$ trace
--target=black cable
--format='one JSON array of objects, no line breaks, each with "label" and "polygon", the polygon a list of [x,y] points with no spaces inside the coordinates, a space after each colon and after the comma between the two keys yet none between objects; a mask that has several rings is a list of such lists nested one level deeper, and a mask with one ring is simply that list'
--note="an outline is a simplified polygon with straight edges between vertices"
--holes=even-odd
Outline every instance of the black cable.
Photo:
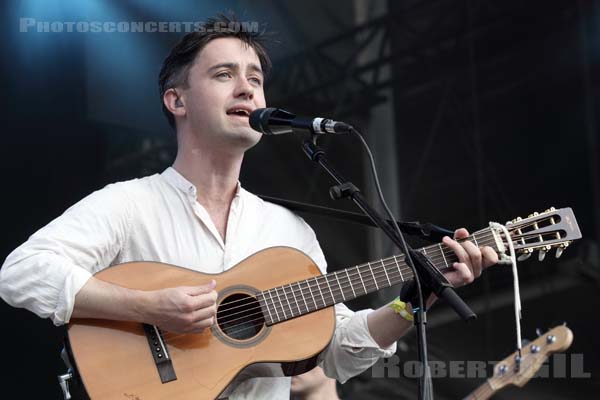
[{"label": "black cable", "polygon": [[[369,158],[370,167],[376,188],[379,199],[387,214],[397,234],[401,238],[402,250],[406,256],[407,263],[411,269],[415,277],[413,280],[416,287],[419,306],[418,313],[420,314],[418,319],[423,325],[423,330],[425,329],[424,325],[425,305],[421,286],[417,271],[414,264],[403,234],[400,229],[393,214],[389,208],[382,192],[373,156],[369,147],[362,135],[353,126],[350,131],[355,134],[359,139]],[[420,398],[425,399],[432,398],[431,388],[426,377],[429,375],[426,348],[423,352],[421,361],[423,366],[422,376],[421,377],[424,381],[421,388],[424,392],[420,394]],[[422,338],[417,338],[420,342]]]}]

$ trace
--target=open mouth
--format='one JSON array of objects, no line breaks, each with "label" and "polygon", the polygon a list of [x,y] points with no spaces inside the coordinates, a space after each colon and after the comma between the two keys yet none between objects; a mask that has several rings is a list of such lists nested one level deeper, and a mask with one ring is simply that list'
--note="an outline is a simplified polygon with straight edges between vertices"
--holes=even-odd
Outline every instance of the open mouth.
[{"label": "open mouth", "polygon": [[230,115],[238,116],[248,118],[250,114],[250,113],[248,110],[239,108],[234,108],[227,111],[227,114]]}]

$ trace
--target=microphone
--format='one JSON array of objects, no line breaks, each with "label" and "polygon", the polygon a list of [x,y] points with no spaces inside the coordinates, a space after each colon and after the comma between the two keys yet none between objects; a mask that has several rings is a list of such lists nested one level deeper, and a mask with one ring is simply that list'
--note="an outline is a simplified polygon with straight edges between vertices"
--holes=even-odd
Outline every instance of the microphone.
[{"label": "microphone", "polygon": [[345,123],[317,117],[318,118],[300,117],[281,109],[275,108],[260,108],[251,112],[249,119],[250,126],[255,130],[266,135],[275,135],[298,132],[309,132],[313,134],[338,134],[349,133],[353,127]]}]

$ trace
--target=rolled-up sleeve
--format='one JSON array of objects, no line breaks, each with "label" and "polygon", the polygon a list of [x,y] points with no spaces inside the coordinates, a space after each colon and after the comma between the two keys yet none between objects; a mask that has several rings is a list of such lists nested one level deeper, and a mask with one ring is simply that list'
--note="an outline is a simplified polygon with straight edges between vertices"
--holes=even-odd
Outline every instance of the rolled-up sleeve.
[{"label": "rolled-up sleeve", "polygon": [[129,221],[129,208],[126,194],[120,184],[114,184],[91,194],[70,208],[62,215],[35,233],[31,237],[8,256],[0,270],[0,297],[10,305],[27,309],[44,318],[49,318],[57,325],[66,324],[70,319],[74,305],[75,296],[92,275],[99,270],[108,266],[114,259],[126,240]]},{"label": "rolled-up sleeve", "polygon": [[367,316],[373,310],[367,309],[356,312],[351,311],[343,303],[336,306],[336,328],[333,338],[326,350],[321,353],[319,360],[327,376],[334,378],[344,384],[348,379],[361,373],[372,366],[378,359],[392,356],[396,351],[396,343],[386,348],[380,347],[371,336],[367,323]]},{"label": "rolled-up sleeve", "polygon": [[[368,329],[367,316],[373,310],[369,309],[354,312],[341,303],[335,306],[336,314],[336,327],[334,335],[329,345],[321,354],[318,361],[323,368],[326,375],[337,380],[342,383],[371,367],[378,359],[390,357],[396,352],[396,343],[386,348],[381,348],[373,339]],[[313,230],[305,224],[306,235],[302,249],[308,254],[319,267],[323,273],[326,273],[326,261]]]}]

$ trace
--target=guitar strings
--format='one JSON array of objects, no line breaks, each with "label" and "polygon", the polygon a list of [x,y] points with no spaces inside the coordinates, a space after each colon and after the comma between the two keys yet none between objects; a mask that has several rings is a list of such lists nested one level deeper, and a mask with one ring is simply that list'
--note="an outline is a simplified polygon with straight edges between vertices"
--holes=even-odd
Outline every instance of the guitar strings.
[{"label": "guitar strings", "polygon": [[[405,263],[405,259],[404,254],[383,259],[378,262],[370,262],[351,267],[344,269],[347,271],[356,270],[350,274],[354,277],[361,273],[360,268],[371,268],[372,264],[377,268],[383,264],[387,267],[396,264]],[[446,246],[441,247],[442,251],[439,250],[440,246],[436,244],[419,250],[423,250],[424,254],[427,254],[427,248],[430,252],[435,252],[438,254],[432,254],[431,260],[435,262],[447,260],[454,256],[453,250]],[[488,229],[483,230],[475,233],[469,237],[459,240],[461,243],[470,239],[478,233],[483,232],[478,241],[475,237],[475,243],[486,241],[494,234]],[[299,284],[304,284],[309,285],[309,280],[317,280],[323,277],[326,285],[328,282],[327,276],[337,274],[345,270],[341,270],[333,273],[313,277],[300,281],[294,283]],[[412,271],[408,265],[400,268],[402,274],[410,275]],[[279,287],[272,288],[262,292],[262,294],[275,290],[280,288],[286,294],[284,287],[289,285],[291,289],[292,284],[283,285]],[[229,305],[240,302],[243,302],[247,299],[239,299],[226,304]],[[448,267],[437,268],[443,272],[452,268]],[[239,307],[245,307],[244,303]],[[301,290],[308,294],[304,289]],[[384,264],[390,261],[390,264]],[[320,288],[321,282],[318,282]],[[493,242],[487,244],[493,244]],[[343,277],[341,279],[347,279]]]},{"label": "guitar strings", "polygon": [[[251,309],[247,309],[250,304],[256,302],[256,298],[247,298],[226,304],[228,306],[237,302],[243,301],[244,305],[233,307],[229,307],[221,313],[221,314],[225,311],[230,311],[237,308],[246,307],[246,310],[229,315],[230,319],[221,321],[222,324],[231,323],[239,319],[244,319],[254,315],[261,315],[263,314],[260,307],[254,307]],[[271,303],[274,307],[268,307],[269,311],[273,310],[273,314],[276,314],[278,319],[276,322],[281,322],[282,318],[278,315],[280,310],[282,315],[283,313],[284,319],[288,319],[285,310],[285,304],[281,299],[278,295],[279,305],[278,307],[272,298]],[[385,268],[391,266],[395,265],[399,267],[395,261],[387,264],[381,264],[374,267],[376,271],[372,270],[373,274],[376,272],[379,278],[383,278],[385,274]],[[362,295],[367,294],[372,289],[378,287],[376,280],[366,277],[369,288],[368,291],[363,282],[362,281],[365,292],[359,294]],[[325,296],[321,293],[323,288],[327,294],[327,288],[320,286],[323,284],[328,284],[328,281],[324,282],[317,281],[321,276],[313,278],[318,285],[323,303],[323,307],[325,307]],[[290,287],[291,291],[286,293],[283,289],[285,297],[288,303],[288,308],[293,318],[295,315],[288,297],[287,299],[287,294],[298,294],[298,290]],[[336,292],[343,292],[343,290],[355,284],[360,280],[360,276],[359,279],[349,280],[350,285],[344,286],[340,284],[339,290],[336,286],[334,288]],[[411,271],[409,267],[405,267],[404,269],[400,268],[399,275],[393,276],[393,280],[399,277],[404,280],[403,276],[408,274]],[[313,295],[313,291],[310,291],[310,287],[308,285],[306,289],[309,289],[311,298],[313,299],[313,303],[317,309],[321,307],[318,304]],[[327,295],[327,301],[336,299],[329,285],[329,290],[332,296]],[[241,318],[231,319],[231,316],[242,313],[246,314]],[[490,244],[490,241],[480,237],[480,242],[484,245]],[[443,258],[439,256],[431,257],[432,261],[437,260],[437,262],[441,262]],[[295,303],[299,313],[298,315],[302,314],[298,300]],[[301,290],[300,293],[309,295],[309,292],[299,286]],[[355,276],[360,275],[360,272],[358,270],[351,275]],[[452,261],[453,253],[451,253],[448,258]],[[253,314],[248,314],[249,311],[255,311],[259,311]],[[390,271],[391,272],[396,273],[395,269]],[[393,284],[401,283],[398,281]],[[360,266],[364,268],[366,265]],[[409,278],[413,278],[411,274]]]},{"label": "guitar strings", "polygon": [[[305,299],[303,295],[308,293],[299,285],[303,282],[305,282],[313,300],[314,306],[319,307],[310,289],[309,280],[311,279],[316,282],[322,299],[324,300],[321,288],[322,282],[317,279],[324,277],[324,282],[328,287],[329,290],[332,295],[332,299],[334,299],[333,294],[326,275],[316,276],[303,281],[296,282],[300,289],[300,293],[303,297],[304,303],[308,313],[308,307]],[[429,258],[435,263],[436,263],[442,260],[447,264],[448,258],[452,262],[454,262],[455,255],[453,251],[446,246],[442,246],[440,242],[439,244],[426,247],[419,249],[426,253],[427,249],[433,250],[436,246],[440,246],[440,250],[435,250],[440,254]],[[405,268],[399,266],[397,258],[399,258],[401,263],[405,263],[404,256],[393,256],[393,257],[382,259],[380,264],[375,266],[376,270],[383,268],[385,273],[385,268],[395,264],[399,267],[400,277],[404,281],[403,274],[409,275],[412,271],[409,267]],[[475,240],[475,245],[480,242],[484,245],[494,244],[495,240],[488,242],[489,237],[494,235],[490,228],[487,228],[476,232],[472,235],[466,238],[457,240],[460,242]],[[269,291],[274,290],[281,306],[279,308],[272,297],[271,303],[273,307],[267,310],[273,310],[277,315],[280,308],[285,317],[283,318],[287,319],[285,312],[285,306],[277,291],[278,287],[267,290]],[[244,303],[235,307],[230,307],[226,310],[222,311],[229,311],[235,308],[248,307],[249,303],[255,302],[255,298],[249,298],[233,301],[227,304],[227,306],[244,301]],[[353,269],[357,271],[352,273],[353,276],[361,274],[360,268],[370,267],[372,274],[374,272],[370,263],[348,268],[345,270],[348,276],[348,270]],[[514,240],[519,240],[524,242],[525,239],[536,238],[538,237],[538,235],[527,232],[520,235]],[[523,229],[527,227],[534,226],[535,221],[530,223],[517,225],[513,223],[509,230],[512,231],[519,229]],[[289,300],[287,297],[288,292],[285,291],[285,284],[281,288],[288,304],[289,309],[293,319],[294,317],[294,313]],[[339,288],[334,286],[334,290],[343,293],[348,286],[344,287],[338,284]],[[290,294],[294,295],[298,293],[297,289],[294,289],[289,283],[290,289]],[[294,302],[299,312],[299,315],[302,315],[299,303],[296,298]],[[237,314],[244,313],[246,318],[248,310],[244,310],[233,314],[229,314],[229,317]],[[449,266],[445,268],[439,268],[440,271],[445,271],[451,269]],[[242,318],[235,318],[237,319],[230,320],[222,323],[230,323]],[[371,280],[377,288],[377,279],[373,276],[375,279]],[[353,278],[348,280],[351,286],[354,286]],[[254,307],[254,310],[259,310],[259,314],[263,314],[259,307]],[[389,264],[384,263],[393,258],[395,260]],[[262,294],[266,304],[267,303],[264,290]],[[476,235],[481,234],[479,241],[477,241]],[[359,295],[368,294],[368,290]],[[362,282],[364,290],[366,288],[363,281]],[[370,286],[369,290],[372,289],[372,285],[368,282]],[[281,318],[279,318],[277,322],[281,322]],[[258,313],[250,314],[251,315],[255,315]],[[442,259],[439,258],[441,254]],[[325,308],[325,301],[323,306]],[[337,280],[337,273],[336,275],[335,274]],[[271,297],[273,296],[269,293]]]},{"label": "guitar strings", "polygon": [[[354,287],[360,280],[360,276],[355,280],[356,276],[366,273],[359,270],[363,268],[369,267],[375,280],[370,279],[368,272],[366,278],[374,282],[383,281],[384,286],[388,277],[388,273],[387,268],[395,265],[400,267],[400,277],[403,281],[409,279],[413,279],[412,271],[409,266],[402,267],[395,261],[386,264],[382,258],[381,263],[375,262],[370,265],[364,265],[347,268],[347,270],[356,270],[348,275],[353,277],[347,280],[343,275],[341,281],[345,281]],[[300,306],[301,304],[298,298],[302,297],[305,304],[305,308],[308,308],[304,294],[310,295],[313,298],[313,292],[307,278],[307,280],[298,282],[294,282],[300,290],[300,294],[297,299],[298,289],[293,288],[292,284],[285,285],[281,287],[273,288],[259,294],[264,296],[266,292],[275,291],[275,295],[281,304],[283,304],[279,295],[278,289],[280,288],[283,295],[289,303],[288,296],[293,296],[293,302],[300,313],[302,313]],[[318,286],[320,291],[330,292],[334,291],[341,292],[343,301],[345,301],[344,291],[338,278],[335,277],[338,284],[333,286],[333,291],[329,284],[330,280],[325,275],[309,278],[313,280],[318,284],[312,286]],[[239,314],[248,312],[246,309],[235,313],[229,313],[236,308],[246,308],[248,304],[247,299],[241,299],[222,305],[227,308],[218,311],[221,313],[227,312],[229,317]],[[440,255],[432,255],[431,260],[435,263],[449,260],[454,263],[453,257],[454,253],[451,251],[444,256]],[[244,301],[244,304],[230,308],[230,305]],[[485,245],[489,244],[486,238],[479,239]],[[447,267],[438,268],[442,272],[453,268]],[[306,281],[306,289],[300,285]],[[290,290],[286,291],[284,286],[288,286]],[[287,307],[291,310],[293,316],[293,310],[291,306]],[[388,282],[390,286],[399,282],[392,283]],[[405,263],[403,257],[400,262]],[[396,272],[394,269],[388,272]],[[375,282],[375,287],[379,286]],[[318,280],[323,277],[322,281]],[[269,295],[273,297],[270,292]],[[265,296],[265,302],[267,301]]]},{"label": "guitar strings", "polygon": [[[254,307],[254,310],[258,310],[258,312],[247,314],[242,318],[238,318],[226,322],[230,324],[236,321],[245,319],[247,320],[236,324],[227,328],[227,335],[236,335],[243,331],[250,329],[254,329],[262,327],[265,322],[264,316],[262,312],[259,308]],[[168,341],[186,336],[188,334],[177,334],[173,336],[164,337]],[[292,316],[288,319],[284,312],[284,319],[276,321],[276,323],[285,321],[295,317],[291,308]],[[315,311],[326,307],[325,302],[323,306],[315,305],[318,307],[310,312]],[[247,319],[247,318],[257,315],[260,317],[248,320]],[[374,285],[368,282],[369,289],[372,289]],[[221,321],[218,325],[222,326],[226,324],[226,323]],[[283,310],[283,303],[281,309]],[[233,328],[239,328],[237,329],[231,329]],[[369,293],[367,292],[363,294]],[[308,313],[308,311],[304,314]],[[302,315],[300,314],[296,316]]]},{"label": "guitar strings", "polygon": [[[228,314],[229,319],[218,321],[223,325],[228,324],[257,315],[261,315],[261,317],[233,325],[233,326],[228,327],[228,334],[232,335],[251,328],[261,326],[264,322],[264,316],[260,306],[251,308],[232,314]],[[351,279],[348,281],[350,285],[346,284],[345,286],[340,284],[339,287],[334,287],[332,292],[331,287],[325,288],[325,295],[320,291],[323,302],[323,307],[320,307],[317,303],[311,291],[310,295],[316,308],[314,311],[325,307],[325,297],[328,301],[336,299],[334,294],[333,296],[333,291],[342,292],[351,285],[353,285],[359,281],[359,279]],[[279,297],[280,308],[274,301],[271,303],[273,307],[266,307],[279,317],[277,323],[283,321],[279,316],[279,313],[283,314],[285,320],[289,319],[285,311],[285,304]],[[398,264],[395,261],[387,264],[383,263],[375,266],[375,270],[371,270],[375,277],[375,271],[379,278],[385,277],[385,268]],[[366,294],[375,287],[378,287],[376,280],[378,278],[372,279],[368,278],[362,281],[362,285],[366,292],[359,295]],[[446,252],[447,257],[441,255],[433,256],[430,258],[434,263],[448,260],[456,257],[451,249],[450,252]],[[407,276],[409,272],[412,272],[409,267],[399,268],[398,275],[394,276],[390,276],[390,273],[395,273],[395,270],[388,271],[388,276],[396,280],[399,276],[402,280],[405,273]],[[256,302],[256,298],[247,298],[235,301],[236,302],[245,301],[245,304],[234,307],[230,307],[226,310],[222,311],[230,311],[236,308],[247,307],[252,303]],[[292,318],[294,318],[294,311],[288,298],[287,297],[288,294],[299,294],[298,290],[291,287],[291,292],[286,292],[282,289],[288,303],[288,308]],[[495,240],[489,240],[493,234],[481,235],[489,237],[482,237],[477,242],[484,246],[494,243]],[[172,340],[178,337],[187,335],[185,334],[178,334],[172,335],[164,334],[163,336],[165,340]],[[319,282],[318,278],[322,276],[311,278],[316,281],[320,290],[322,289],[321,284],[328,284],[328,282]],[[367,266],[369,264],[353,267],[358,270],[352,274],[355,276],[360,275],[359,268]],[[303,314],[298,301],[294,302],[299,313],[298,316]],[[233,315],[244,313],[244,317],[231,319]],[[308,294],[304,289],[300,288],[301,295]],[[260,323],[248,326],[244,326],[256,321],[261,321]],[[230,329],[242,326],[242,329]],[[251,311],[258,311],[251,314],[247,313]],[[228,306],[234,303],[232,302],[225,305]],[[328,290],[331,294],[326,294]],[[308,308],[305,313],[309,313]],[[393,284],[400,283],[399,281]]]},{"label": "guitar strings", "polygon": [[[228,314],[229,320],[222,320],[221,323],[231,323],[236,320],[246,318],[252,315],[263,314],[259,307],[254,307],[251,309],[247,309],[249,305],[258,301],[253,297],[251,298],[247,298],[228,303],[224,306],[229,306],[234,303],[242,301],[245,303],[244,304],[236,307],[229,307],[220,311],[221,315],[225,312],[244,307],[246,308],[245,310],[231,314]],[[371,267],[373,278],[377,274],[377,278],[371,279],[370,277],[366,277],[369,288],[368,290],[361,279],[365,292],[360,295],[367,294],[373,287],[377,288],[378,286],[376,282],[378,278],[383,278],[386,273],[385,268],[395,265],[399,266],[394,262],[386,264],[380,264],[375,266],[375,271]],[[335,299],[335,295],[333,295],[333,290],[337,292],[342,292],[351,285],[347,285],[344,287],[340,283],[339,288],[335,286],[332,291],[328,281],[324,282],[321,282],[317,279],[324,276],[319,276],[314,279],[319,287],[324,308],[325,304],[325,297],[322,293],[321,289],[325,290],[328,301]],[[281,299],[276,291],[277,297],[279,301],[280,307],[273,301],[270,303],[274,306],[268,309],[273,311],[277,316],[280,323],[282,317],[279,317],[279,310],[286,320],[287,319],[287,315],[285,311],[285,304]],[[288,303],[288,309],[292,316],[295,317],[291,304],[287,296],[288,294],[293,295],[298,294],[298,290],[291,287],[289,293],[282,289],[284,293],[285,298]],[[309,294],[313,300],[313,304],[318,308],[320,307],[315,299],[313,295],[313,291],[310,290],[310,286],[307,286],[308,292],[303,288],[299,286],[302,295],[305,302],[304,294]],[[408,275],[410,271],[409,267],[405,267],[403,272],[398,272],[398,275],[392,277],[394,280],[399,277],[404,281],[404,275]],[[300,308],[300,303],[296,300],[294,303],[298,311],[298,315],[302,314],[302,310]],[[347,282],[354,286],[360,279],[360,275],[358,279],[351,279]],[[431,257],[432,261],[436,261],[440,262],[443,259],[439,256]],[[230,319],[232,316],[237,315],[242,313],[245,315],[241,318]],[[484,245],[490,244],[489,240],[480,239],[480,242]],[[248,314],[248,311],[254,311],[258,309],[258,312],[254,314]],[[358,270],[351,275],[358,275],[361,273]],[[321,287],[322,284],[328,285],[327,288]],[[395,270],[391,270],[390,273],[397,273]],[[451,253],[448,258],[452,260]],[[328,288],[331,295],[327,294]],[[401,283],[398,281],[393,284]],[[409,278],[413,278],[411,274]],[[307,310],[308,313],[308,308],[305,303]]]},{"label": "guitar strings", "polygon": [[[305,280],[284,285],[261,292],[264,297],[266,292],[273,297],[273,295],[269,292],[274,291],[280,303],[282,303],[277,289],[281,289],[283,296],[298,294],[298,289],[294,289],[292,285],[295,284],[299,287],[301,294],[312,294],[311,285],[314,287],[314,283],[309,283],[310,280],[315,281],[320,290],[331,291],[328,276],[334,276],[339,283],[337,274],[342,271],[346,271],[355,270],[347,277],[342,276],[340,280],[346,280],[354,286],[360,280],[360,276],[367,271],[361,271],[361,268],[375,270],[396,265],[400,270],[402,277],[406,275],[410,280],[412,277],[412,270],[406,265],[401,267],[400,263],[406,264],[403,255],[383,259],[379,262],[373,262],[352,267],[329,274],[312,277]],[[431,254],[430,260],[435,263],[439,263],[449,261],[454,262],[455,254],[450,248],[449,251],[440,252],[436,250],[438,254]],[[242,305],[235,307],[228,307],[225,311],[230,311],[236,308],[246,307],[246,298],[226,303],[226,307],[235,303],[244,302]],[[493,244],[489,243],[490,235],[481,237],[479,241],[484,245]],[[442,273],[453,268],[445,267],[438,268]],[[378,280],[385,276],[386,271],[384,269],[382,274],[378,276]],[[291,289],[288,291],[284,290],[287,285]],[[341,285],[334,285],[334,289],[338,290],[337,287]],[[306,284],[305,289],[300,285]],[[355,279],[358,275],[359,279]],[[318,280],[322,278],[322,282]]]}]

